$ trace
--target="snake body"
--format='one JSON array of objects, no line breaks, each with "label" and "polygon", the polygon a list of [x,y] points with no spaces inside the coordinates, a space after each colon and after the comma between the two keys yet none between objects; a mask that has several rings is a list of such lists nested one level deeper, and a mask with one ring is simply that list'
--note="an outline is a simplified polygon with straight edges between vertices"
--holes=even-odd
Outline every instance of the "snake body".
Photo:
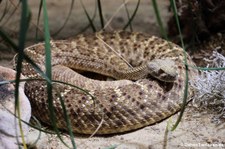
[{"label": "snake body", "polygon": [[[76,85],[87,90],[94,98],[82,91],[66,84],[57,83],[53,83],[52,95],[54,110],[56,114],[56,126],[67,131],[66,121],[60,101],[60,97],[64,101],[65,107],[71,123],[73,132],[84,134],[92,134],[94,131],[97,134],[106,134],[119,133],[134,130],[152,124],[156,123],[172,115],[180,110],[184,93],[185,85],[185,76],[184,53],[183,49],[176,45],[160,38],[139,33],[133,32],[118,31],[110,33],[100,32],[89,35],[81,35],[69,40],[59,41],[51,41],[52,67],[52,79],[66,82],[70,84]],[[46,86],[46,81],[36,80],[34,81],[27,81],[25,85],[25,92],[31,103],[32,108],[32,112],[38,119],[47,124],[51,125],[50,115],[47,98],[48,96]],[[176,71],[176,77],[172,80],[161,79],[156,77],[161,75],[161,69],[158,70],[155,75],[151,76],[146,68],[148,63],[157,59],[163,60],[170,59],[174,62],[173,66]],[[44,43],[40,43],[25,49],[25,53],[45,72],[45,50]],[[83,72],[84,71],[93,72],[108,76],[120,80],[112,81],[103,81],[91,79],[81,75],[75,71]],[[23,60],[23,67],[22,71],[23,75],[29,78],[44,78],[27,62]],[[190,80],[197,74],[196,70],[188,68],[188,74]],[[188,65],[194,65],[189,55],[186,55]],[[166,61],[163,67],[170,69]],[[193,92],[189,89],[189,98]]]}]

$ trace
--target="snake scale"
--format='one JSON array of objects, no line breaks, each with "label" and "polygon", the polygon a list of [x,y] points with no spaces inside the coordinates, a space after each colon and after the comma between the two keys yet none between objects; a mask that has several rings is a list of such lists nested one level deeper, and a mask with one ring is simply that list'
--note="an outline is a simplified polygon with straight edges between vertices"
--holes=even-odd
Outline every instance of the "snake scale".
[{"label": "snake scale", "polygon": [[[57,127],[61,129],[67,130],[66,121],[59,98],[60,94],[64,102],[72,127],[74,133],[91,134],[97,130],[96,134],[107,134],[120,133],[137,129],[152,124],[156,123],[172,115],[180,110],[184,93],[185,83],[185,76],[184,53],[183,49],[173,43],[167,41],[157,37],[135,32],[116,31],[114,32],[99,32],[88,35],[80,35],[72,39],[66,40],[51,41],[52,71],[52,79],[69,83],[86,89],[94,98],[82,91],[69,85],[53,82],[53,104],[56,115]],[[44,123],[51,125],[48,106],[47,97],[46,81],[38,80],[33,81],[27,81],[25,85],[25,93],[31,102],[32,110],[32,114]],[[44,43],[38,43],[24,50],[27,55],[45,72],[45,50]],[[29,78],[42,78],[29,63],[24,60],[23,63],[22,74]],[[116,79],[110,81],[92,79],[79,74],[85,72],[92,72]],[[193,79],[197,72],[189,67],[188,71],[189,79]],[[194,65],[189,55],[187,55],[187,61],[188,65]],[[194,93],[189,89],[189,97]]]}]

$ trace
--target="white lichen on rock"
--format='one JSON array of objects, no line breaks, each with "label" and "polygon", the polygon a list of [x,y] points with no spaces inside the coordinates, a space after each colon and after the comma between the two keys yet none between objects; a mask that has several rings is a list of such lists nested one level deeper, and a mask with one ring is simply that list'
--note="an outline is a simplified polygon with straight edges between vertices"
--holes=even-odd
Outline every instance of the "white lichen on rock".
[{"label": "white lichen on rock", "polygon": [[191,82],[191,86],[195,89],[195,94],[193,98],[193,103],[197,105],[202,109],[207,109],[205,108],[212,110],[217,113],[219,114],[214,117],[214,120],[219,121],[217,120],[225,119],[225,68],[224,70],[225,64],[225,57],[217,52],[214,51],[211,58],[213,60],[204,59],[207,61],[211,63],[211,64],[206,67],[211,67],[218,68],[215,70],[207,70],[201,71],[201,73],[195,80]]}]

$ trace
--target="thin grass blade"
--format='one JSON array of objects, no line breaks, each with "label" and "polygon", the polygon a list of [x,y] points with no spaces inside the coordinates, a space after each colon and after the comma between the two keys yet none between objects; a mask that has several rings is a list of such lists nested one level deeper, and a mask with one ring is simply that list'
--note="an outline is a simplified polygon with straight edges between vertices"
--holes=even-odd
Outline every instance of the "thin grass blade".
[{"label": "thin grass blade", "polygon": [[70,17],[72,12],[75,0],[71,0],[71,4],[70,7],[69,12],[62,26],[54,33],[53,32],[53,36],[54,36],[60,33],[63,29],[69,20]]},{"label": "thin grass blade", "polygon": [[104,19],[102,10],[101,1],[102,0],[97,0],[97,4],[99,12],[99,16],[101,25],[101,27],[104,31]]},{"label": "thin grass blade", "polygon": [[[124,5],[127,16],[128,20],[132,19],[131,18],[128,10],[127,3],[125,0],[123,1],[124,3]],[[129,24],[130,31],[133,31],[132,22],[132,20]]]},{"label": "thin grass blade", "polygon": [[[86,16],[87,16],[87,18],[89,22],[89,24],[94,32],[98,31],[96,29],[96,28],[93,23],[94,18],[94,16],[92,20],[91,18],[86,9],[86,8],[83,3],[82,0],[80,0],[81,4]],[[94,15],[95,17],[95,14]]]},{"label": "thin grass blade", "polygon": [[[51,82],[47,82],[48,101],[48,103],[50,115],[51,122],[53,126],[53,128],[56,132],[60,140],[68,147],[70,147],[61,139],[59,131],[56,125],[56,117],[54,108],[53,103],[52,90],[52,75],[51,54],[50,36],[49,28],[48,17],[47,11],[46,0],[43,0],[43,10],[44,26],[45,44],[45,51],[46,55],[45,56],[45,60],[46,74],[49,79]],[[72,134],[71,139],[73,147],[74,148],[76,148],[75,142],[73,136]],[[65,107],[63,103],[62,106],[62,107],[66,108]],[[67,111],[65,109],[63,110]],[[66,114],[65,112],[64,114]]]},{"label": "thin grass blade", "polygon": [[140,4],[140,0],[138,0],[136,7],[133,13],[127,23],[123,28],[124,31],[131,23],[136,15],[138,9]]},{"label": "thin grass blade", "polygon": [[24,138],[24,134],[22,128],[22,124],[20,111],[19,98],[19,87],[21,72],[22,67],[22,63],[24,56],[24,52],[26,37],[27,32],[30,20],[31,15],[30,14],[29,8],[26,0],[22,0],[21,3],[22,1],[21,10],[22,8],[21,19],[20,26],[19,39],[19,43],[18,50],[19,48],[18,55],[18,60],[16,70],[16,76],[15,93],[15,113],[19,114],[18,115],[18,123],[20,128],[20,132],[22,140],[23,146],[25,149],[27,148],[26,143]]},{"label": "thin grass blade", "polygon": [[162,36],[167,40],[168,40],[168,39],[165,29],[164,29],[162,21],[160,15],[161,17],[160,12],[158,9],[158,5],[156,1],[157,0],[152,0],[153,7],[156,15],[157,21],[159,25]]},{"label": "thin grass blade", "polygon": [[188,83],[189,79],[188,75],[188,71],[187,58],[186,51],[185,51],[183,39],[180,26],[177,12],[176,4],[174,0],[170,0],[171,5],[172,7],[173,13],[174,13],[177,26],[179,33],[180,38],[184,54],[184,58],[185,70],[185,86],[183,98],[183,102],[181,108],[181,110],[176,122],[175,123],[171,129],[171,131],[175,130],[177,126],[178,126],[180,122],[186,107],[187,100],[188,96],[188,85],[189,87]]}]

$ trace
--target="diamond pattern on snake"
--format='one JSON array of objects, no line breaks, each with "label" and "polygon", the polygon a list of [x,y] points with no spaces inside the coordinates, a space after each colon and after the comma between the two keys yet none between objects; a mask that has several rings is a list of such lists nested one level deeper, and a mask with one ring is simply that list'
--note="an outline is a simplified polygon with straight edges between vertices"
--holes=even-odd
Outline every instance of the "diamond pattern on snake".
[{"label": "diamond pattern on snake", "polygon": [[[75,85],[89,91],[94,98],[82,91],[69,85],[53,82],[53,104],[56,115],[57,126],[61,129],[68,130],[59,98],[61,95],[71,122],[73,133],[90,134],[94,132],[97,134],[108,134],[121,133],[137,129],[162,121],[180,110],[183,99],[185,84],[185,70],[184,59],[186,53],[188,66],[189,65],[195,65],[188,54],[183,51],[178,45],[154,36],[151,36],[136,32],[117,31],[113,32],[99,32],[87,35],[80,35],[72,39],[51,41],[52,69],[52,79]],[[49,115],[47,96],[46,81],[26,81],[25,88],[25,92],[31,103],[33,115],[46,124],[51,125],[51,121]],[[45,72],[45,50],[44,43],[39,43],[25,49],[25,53]],[[29,63],[24,60],[23,65],[22,74],[29,78],[42,78]],[[97,80],[81,75],[80,72],[91,72],[99,74],[115,79],[116,80]],[[193,79],[197,75],[197,71],[189,67],[188,71],[189,79]],[[190,101],[193,92],[190,88],[188,91]]]}]

